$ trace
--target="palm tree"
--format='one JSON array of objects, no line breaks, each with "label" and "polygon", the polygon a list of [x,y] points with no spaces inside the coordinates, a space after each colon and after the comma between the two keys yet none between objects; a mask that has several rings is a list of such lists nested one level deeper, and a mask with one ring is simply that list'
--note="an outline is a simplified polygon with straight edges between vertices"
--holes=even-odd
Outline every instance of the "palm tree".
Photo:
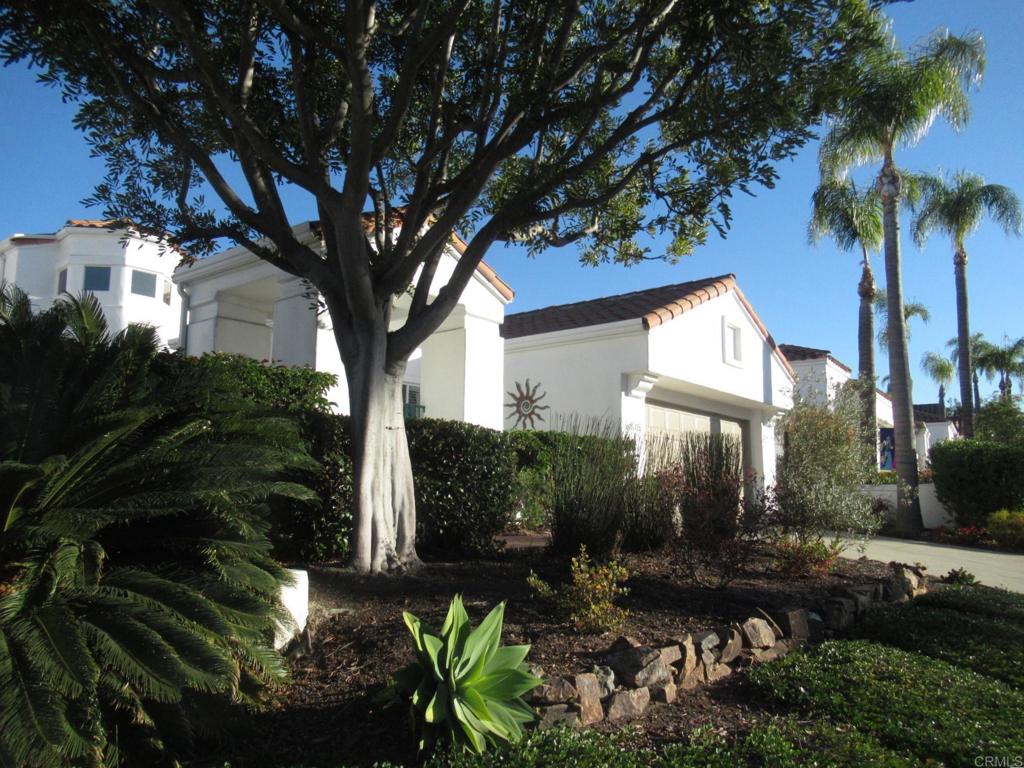
[{"label": "palm tree", "polygon": [[999,388],[1001,398],[1008,400],[1012,399],[1012,377],[1024,380],[1024,336],[1015,340],[1006,339],[1003,345],[988,343],[983,344],[977,355],[977,368],[988,376],[990,380],[995,375],[999,375]]},{"label": "palm tree", "polygon": [[[976,414],[980,410],[981,402],[979,380],[979,370],[977,364],[977,360],[981,351],[989,346],[982,333],[973,333],[969,339],[969,348],[971,372],[971,378],[973,390],[973,409]],[[947,341],[946,346],[950,350],[950,359],[959,369],[959,338],[955,337]],[[960,407],[963,408],[963,402]]]},{"label": "palm tree", "polygon": [[[967,236],[976,231],[985,212],[1009,234],[1020,235],[1022,227],[1022,214],[1020,202],[1016,194],[1006,186],[995,184],[986,184],[981,176],[959,170],[949,182],[937,176],[922,177],[923,203],[913,225],[915,241],[922,246],[931,233],[937,230],[947,234],[952,242],[956,297],[959,378],[961,402],[971,403],[971,367],[967,272],[968,258],[964,242]],[[974,433],[974,414],[972,408],[962,408],[961,427],[964,436],[970,438]]]},{"label": "palm tree", "polygon": [[[890,325],[888,321],[888,295],[885,289],[878,289],[876,293],[875,308],[879,321],[878,342],[884,349],[888,349],[889,343]],[[924,324],[928,324],[931,318],[929,309],[922,303],[913,301],[903,303],[903,314],[906,337],[908,344],[911,337],[911,329],[910,320],[917,318]]]},{"label": "palm tree", "polygon": [[845,97],[819,150],[823,177],[843,177],[849,167],[882,160],[876,183],[882,201],[886,282],[888,290],[888,315],[892,324],[889,343],[895,434],[896,469],[899,480],[897,525],[907,533],[916,534],[922,527],[918,495],[918,469],[915,445],[909,358],[905,330],[898,213],[904,186],[893,155],[898,147],[914,145],[925,135],[937,117],[942,117],[956,130],[969,118],[968,88],[979,80],[984,67],[984,47],[981,37],[958,37],[943,33],[932,36],[920,50],[911,55],[892,45],[888,51],[869,54],[851,93]]},{"label": "palm tree", "polygon": [[862,270],[858,288],[860,303],[858,325],[858,375],[861,385],[862,408],[861,425],[864,439],[873,456],[878,456],[877,443],[878,437],[875,388],[877,378],[874,349],[874,320],[873,307],[877,289],[871,265],[871,253],[881,248],[883,237],[880,199],[875,189],[859,190],[851,180],[827,180],[818,187],[812,198],[812,216],[809,228],[809,237],[814,244],[824,236],[830,236],[839,248],[848,251],[856,247],[860,249]]},{"label": "palm tree", "polygon": [[952,361],[936,352],[927,352],[922,356],[921,366],[931,379],[939,385],[938,401],[945,409],[945,385],[951,382],[955,375],[955,369]]}]

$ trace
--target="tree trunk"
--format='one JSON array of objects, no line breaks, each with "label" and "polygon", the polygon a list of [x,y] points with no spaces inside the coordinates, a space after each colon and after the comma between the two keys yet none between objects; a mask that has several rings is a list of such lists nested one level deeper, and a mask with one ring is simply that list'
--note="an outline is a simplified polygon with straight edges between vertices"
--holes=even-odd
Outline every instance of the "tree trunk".
[{"label": "tree trunk", "polygon": [[972,377],[974,400],[974,409],[975,413],[979,412],[981,407],[980,388],[978,372],[976,370],[972,372]]},{"label": "tree trunk", "polygon": [[407,568],[419,563],[415,548],[415,502],[413,478],[404,421],[402,390],[406,362],[386,367],[387,337],[387,318],[373,331],[360,338],[358,359],[344,362],[349,389],[355,510],[352,537],[351,568],[364,573],[380,573]]},{"label": "tree trunk", "polygon": [[860,300],[858,329],[859,367],[858,375],[861,383],[862,411],[861,427],[865,444],[874,462],[874,466],[878,467],[878,434],[876,410],[876,377],[874,335],[874,301],[876,294],[876,286],[871,267],[868,253],[864,249],[862,274],[858,288],[858,295]]},{"label": "tree trunk", "polygon": [[898,207],[901,190],[901,178],[890,157],[887,157],[879,176],[878,184],[883,206],[884,245],[888,319],[888,348],[890,368],[890,391],[893,403],[895,442],[895,466],[897,477],[897,498],[896,525],[898,532],[915,536],[923,527],[918,496],[918,471],[912,402],[912,388],[903,301]]},{"label": "tree trunk", "polygon": [[967,255],[963,248],[959,247],[954,256],[957,318],[958,350],[958,369],[961,404],[961,434],[966,438],[974,437],[974,409],[968,405],[972,402],[972,383],[971,376],[973,368],[971,355],[967,279],[966,273],[967,263]]}]

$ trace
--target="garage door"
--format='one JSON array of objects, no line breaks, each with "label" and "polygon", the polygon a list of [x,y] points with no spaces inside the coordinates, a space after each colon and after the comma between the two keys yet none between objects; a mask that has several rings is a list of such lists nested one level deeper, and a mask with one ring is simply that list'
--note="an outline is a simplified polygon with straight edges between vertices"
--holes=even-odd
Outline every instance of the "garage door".
[{"label": "garage door", "polygon": [[741,447],[743,467],[748,467],[747,449],[744,438],[742,422],[715,414],[703,414],[672,407],[647,404],[645,417],[647,432],[673,435],[688,432],[708,432],[733,436]]}]

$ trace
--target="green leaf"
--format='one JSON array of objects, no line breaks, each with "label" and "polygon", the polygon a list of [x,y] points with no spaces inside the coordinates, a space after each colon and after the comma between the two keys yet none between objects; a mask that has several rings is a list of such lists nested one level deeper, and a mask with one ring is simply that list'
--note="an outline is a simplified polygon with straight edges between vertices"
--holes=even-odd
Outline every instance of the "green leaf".
[{"label": "green leaf", "polygon": [[456,680],[465,681],[471,679],[482,671],[485,664],[493,655],[498,645],[502,628],[505,603],[503,602],[495,606],[479,626],[470,633],[465,642],[465,655],[459,663],[456,670]]},{"label": "green leaf", "polygon": [[442,722],[448,717],[449,709],[449,691],[447,685],[442,683],[437,686],[434,696],[428,704],[424,714],[425,719],[427,723],[437,724]]},{"label": "green leaf", "polygon": [[540,679],[529,673],[517,668],[499,671],[482,677],[473,683],[473,688],[482,695],[492,699],[505,700],[516,698],[532,690],[542,683]]},{"label": "green leaf", "polygon": [[513,646],[498,647],[484,667],[484,674],[489,674],[495,671],[518,667],[519,665],[523,663],[530,650],[531,645],[517,645]]}]

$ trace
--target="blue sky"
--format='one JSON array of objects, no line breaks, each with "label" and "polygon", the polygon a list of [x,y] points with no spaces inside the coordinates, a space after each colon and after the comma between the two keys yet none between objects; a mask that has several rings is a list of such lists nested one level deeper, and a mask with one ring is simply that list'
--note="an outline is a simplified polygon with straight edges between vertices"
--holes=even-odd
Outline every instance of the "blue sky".
[{"label": "blue sky", "polygon": [[[724,241],[712,233],[707,244],[675,265],[654,262],[628,268],[609,265],[594,268],[581,266],[573,249],[552,250],[531,261],[519,248],[495,248],[486,258],[518,292],[510,311],[519,311],[732,272],[777,341],[826,348],[853,368],[857,363],[856,343],[858,258],[839,251],[828,241],[812,247],[805,236],[811,194],[817,182],[817,145],[812,143],[793,160],[782,165],[776,188],[733,198],[734,225]],[[986,40],[988,63],[983,85],[972,96],[973,119],[959,135],[939,123],[916,149],[902,151],[897,161],[905,168],[924,171],[967,169],[1024,194],[1024,86],[1024,3],[1004,0],[920,0],[888,7],[899,42],[907,46],[940,26],[956,33],[978,30]],[[5,159],[0,187],[0,238],[16,232],[52,231],[69,218],[98,217],[100,212],[80,205],[103,175],[103,162],[90,158],[85,140],[71,127],[74,106],[62,103],[58,92],[40,86],[26,67],[0,69],[0,104],[5,105],[0,127],[0,153]],[[1024,335],[1024,243],[986,222],[968,242],[972,329],[995,341]],[[914,321],[910,345],[913,366],[927,350],[944,351],[945,341],[956,334],[951,247],[937,235],[920,251],[912,243],[904,220],[904,284],[907,297],[927,305],[933,318],[927,326]],[[915,376],[915,401],[935,401],[935,387],[920,370]],[[299,205],[291,211],[297,220],[313,217]],[[875,272],[881,276],[882,260],[876,256]],[[879,374],[887,373],[882,356]]]}]

